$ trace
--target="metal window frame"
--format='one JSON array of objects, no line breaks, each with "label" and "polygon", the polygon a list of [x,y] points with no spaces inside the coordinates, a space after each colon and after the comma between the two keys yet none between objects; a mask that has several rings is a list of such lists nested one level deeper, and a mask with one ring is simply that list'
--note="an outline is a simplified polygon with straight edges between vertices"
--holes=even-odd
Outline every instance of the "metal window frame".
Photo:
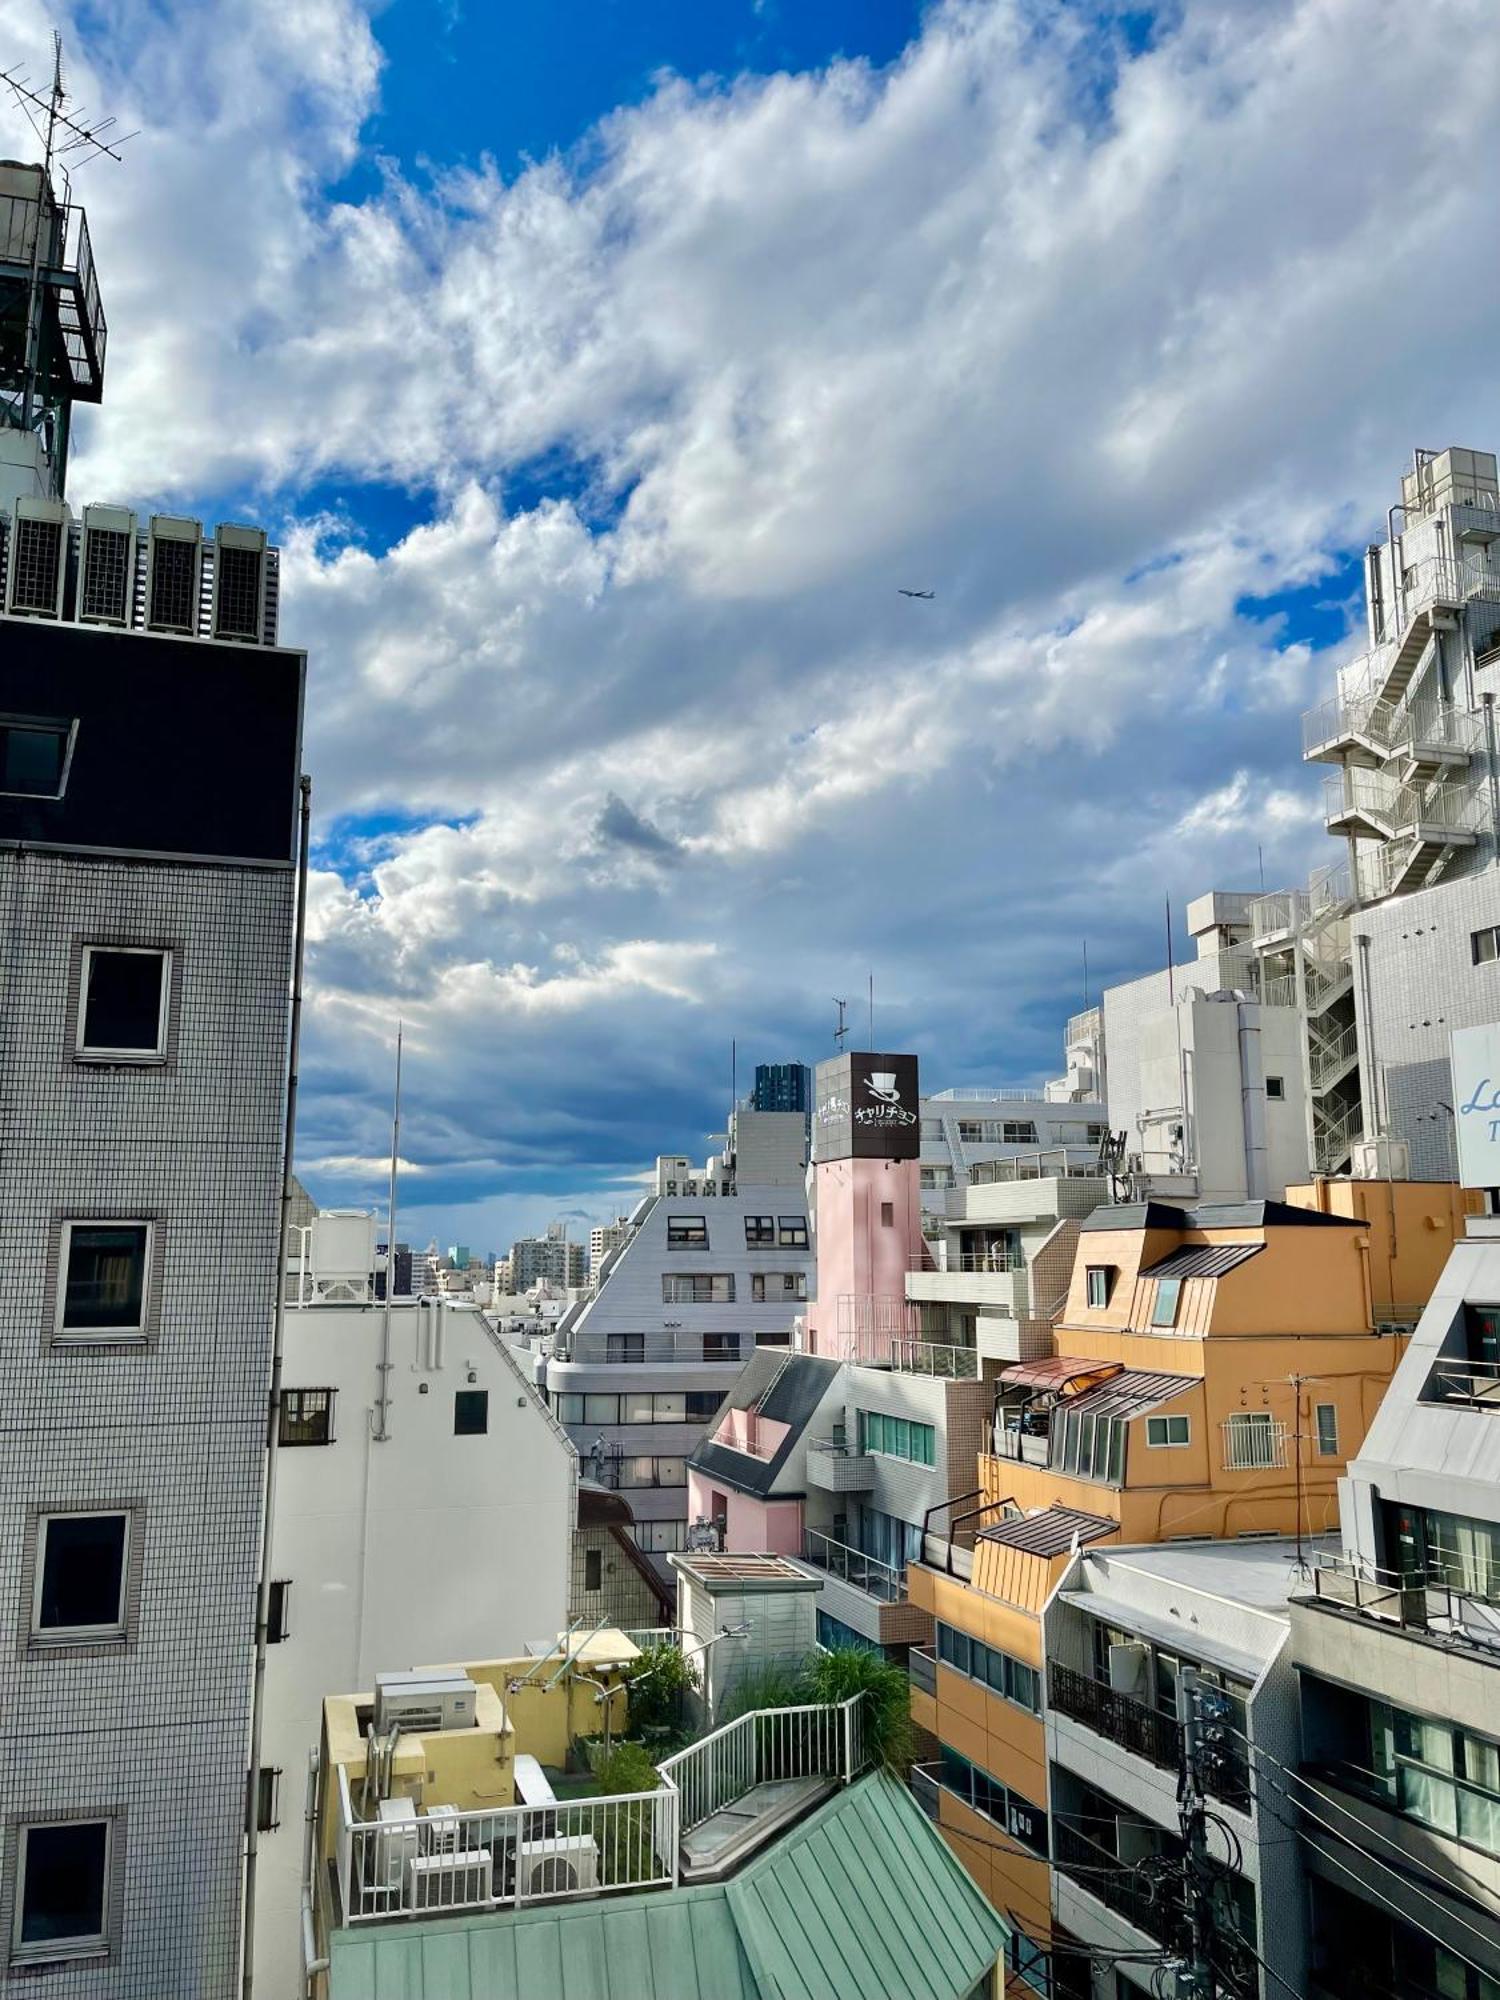
[{"label": "metal window frame", "polygon": [[[28,1645],[40,1648],[91,1645],[121,1640],[128,1637],[131,1565],[135,1552],[131,1509],[113,1505],[50,1509],[39,1514],[36,1523],[36,1545],[28,1623]],[[117,1614],[113,1620],[93,1624],[44,1627],[40,1621],[46,1574],[48,1529],[53,1521],[69,1519],[119,1519],[123,1524]]]},{"label": "metal window frame", "polygon": [[[283,1389],[278,1410],[277,1433],[277,1448],[294,1448],[327,1446],[336,1441],[335,1416],[337,1401],[337,1387],[325,1385],[300,1385]],[[301,1399],[308,1396],[321,1396],[327,1398],[327,1435],[320,1439],[286,1438],[284,1428],[289,1419],[288,1406],[291,1399],[298,1399],[298,1416],[289,1420],[300,1423],[307,1420],[300,1407]]]},{"label": "metal window frame", "polygon": [[[173,993],[173,949],[168,947],[119,945],[100,941],[81,945],[78,1006],[75,1028],[75,1054],[80,1058],[118,1063],[160,1064],[167,1060],[170,1017]],[[95,953],[117,956],[156,957],[162,961],[156,1042],[153,1048],[122,1048],[88,1043],[85,1039],[91,964]]]},{"label": "metal window frame", "polygon": [[[16,1827],[12,1851],[14,1855],[13,1900],[10,1943],[10,1964],[19,1968],[44,1962],[93,1958],[106,1955],[111,1951],[113,1921],[118,1891],[115,1875],[117,1833],[114,1814],[99,1811],[21,1821]],[[23,1941],[22,1934],[26,1902],[26,1878],[30,1835],[35,1831],[63,1827],[96,1827],[103,1827],[105,1839],[99,1929],[85,1937]]]},{"label": "metal window frame", "polygon": [[[77,1344],[145,1341],[149,1340],[157,1224],[153,1218],[127,1217],[66,1217],[60,1222],[57,1291],[52,1339],[54,1344]],[[144,1232],[141,1262],[140,1318],[134,1326],[94,1327],[65,1324],[72,1239],[74,1227],[90,1229],[137,1229]]]},{"label": "metal window frame", "polygon": [[9,791],[0,781],[0,796],[55,802],[65,797],[79,726],[78,718],[32,716],[0,711],[0,734],[16,728],[37,733],[49,732],[64,735],[66,740],[57,791],[48,793]]}]

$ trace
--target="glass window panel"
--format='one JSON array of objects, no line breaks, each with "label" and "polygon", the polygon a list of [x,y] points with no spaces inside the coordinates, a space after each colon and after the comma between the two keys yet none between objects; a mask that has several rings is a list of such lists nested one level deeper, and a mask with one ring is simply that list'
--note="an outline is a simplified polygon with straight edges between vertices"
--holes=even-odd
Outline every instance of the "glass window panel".
[{"label": "glass window panel", "polygon": [[87,981],[82,1040],[84,1049],[154,1053],[160,1048],[163,982],[167,961],[163,952],[129,951],[90,947],[86,954]]},{"label": "glass window panel", "polygon": [[[625,1392],[619,1398],[619,1421],[629,1424],[654,1422],[654,1400],[651,1392]],[[590,1400],[607,1401],[605,1397]],[[614,1421],[611,1419],[599,1419],[603,1421]]]},{"label": "glass window panel", "polygon": [[554,1409],[559,1421],[564,1424],[580,1424],[584,1422],[584,1397],[578,1393],[559,1393],[555,1399]]},{"label": "glass window panel", "polygon": [[619,1397],[612,1394],[591,1394],[584,1395],[584,1421],[590,1423],[602,1423],[613,1424],[619,1422]]},{"label": "glass window panel", "polygon": [[67,1261],[63,1328],[84,1331],[137,1331],[142,1324],[148,1231],[147,1224],[101,1225],[74,1223],[67,1228]]},{"label": "glass window panel", "polygon": [[37,1630],[43,1632],[80,1628],[119,1628],[123,1618],[123,1593],[128,1526],[125,1514],[53,1516],[43,1522],[42,1570],[36,1621]]},{"label": "glass window panel", "polygon": [[60,796],[68,739],[67,730],[42,726],[22,727],[11,725],[0,730],[0,791],[33,797],[54,798]]},{"label": "glass window panel", "polygon": [[659,1422],[671,1422],[684,1421],[686,1414],[686,1396],[680,1392],[656,1392],[654,1397],[653,1420]]},{"label": "glass window panel", "polygon": [[1456,1789],[1450,1781],[1408,1764],[1398,1766],[1398,1804],[1400,1809],[1423,1823],[1450,1834],[1457,1834],[1457,1806]]},{"label": "glass window panel", "polygon": [[1458,1793],[1459,1835],[1461,1839],[1492,1854],[1500,1853],[1500,1798],[1462,1788]]},{"label": "glass window panel", "polygon": [[104,1930],[108,1828],[104,1822],[35,1826],[25,1828],[20,1916],[16,1942],[32,1956],[39,1948],[69,1940],[75,1946],[91,1938],[102,1938]]},{"label": "glass window panel", "polygon": [[1150,1322],[1153,1327],[1172,1327],[1176,1322],[1182,1280],[1171,1278],[1164,1278],[1157,1281],[1155,1298],[1153,1303]]}]

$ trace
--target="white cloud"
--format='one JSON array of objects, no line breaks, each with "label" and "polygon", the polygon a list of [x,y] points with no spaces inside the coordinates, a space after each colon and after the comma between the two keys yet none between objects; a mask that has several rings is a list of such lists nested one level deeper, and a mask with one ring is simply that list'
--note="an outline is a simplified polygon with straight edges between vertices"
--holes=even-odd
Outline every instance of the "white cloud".
[{"label": "white cloud", "polygon": [[[826,1000],[878,964],[891,1028],[941,1054],[940,1072],[1040,1068],[1081,930],[1127,970],[1161,893],[1205,888],[1204,870],[1302,869],[1319,842],[1295,715],[1322,692],[1329,660],[1242,601],[1320,582],[1377,524],[1410,441],[1495,443],[1491,358],[1500,269],[1479,255],[1500,155],[1500,51],[1487,0],[1432,0],[1422,30],[1369,0],[1190,1],[1133,57],[1062,5],[948,0],[896,65],[663,88],[606,121],[576,160],[548,159],[507,182],[491,167],[341,183],[380,91],[371,23],[350,0],[266,10],[119,0],[109,46],[78,43],[80,93],[145,127],[125,166],[85,182],[112,325],[108,403],[81,431],[73,491],[176,503],[233,490],[284,516],[285,631],[310,647],[309,750],[324,848],[313,901],[316,1154],[371,1160],[382,1114],[369,1094],[399,1012],[413,1021],[430,1159],[525,1175],[551,1150],[601,1176],[646,1139],[630,1091],[682,1127],[732,1033],[765,1055],[816,1054]],[[364,479],[408,485],[431,517],[382,554],[359,546],[313,483],[336,484],[357,523]],[[41,48],[41,10],[8,0],[14,46]],[[1411,271],[1442,312],[1412,310]]]}]

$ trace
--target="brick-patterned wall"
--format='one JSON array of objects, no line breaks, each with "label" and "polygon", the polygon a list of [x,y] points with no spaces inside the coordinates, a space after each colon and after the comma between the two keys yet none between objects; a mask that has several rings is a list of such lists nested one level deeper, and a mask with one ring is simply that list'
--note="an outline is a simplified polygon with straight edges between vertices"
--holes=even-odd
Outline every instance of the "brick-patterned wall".
[{"label": "brick-patterned wall", "polygon": [[[265,1408],[274,1307],[293,875],[286,869],[156,863],[11,850],[0,853],[0,1249],[8,1279],[0,1300],[0,1352],[6,1391],[0,1411],[0,1776],[5,1821],[117,1812],[123,1884],[109,1961],[87,1960],[44,1977],[48,2000],[160,2000],[168,1993],[227,2000],[237,1990],[240,1866]],[[28,1654],[21,1592],[28,1510],[62,1496],[74,1505],[130,1503],[142,1528],[139,1593],[127,1641],[115,1647]],[[49,1246],[59,1212],[160,1217],[159,1322],[143,1349],[48,1346]],[[72,1061],[77,946],[87,941],[173,945],[173,1028],[169,1062],[160,1067],[90,1067]],[[15,1843],[7,1837],[0,1879],[0,1986],[39,1991],[35,1970],[7,1974]]]}]

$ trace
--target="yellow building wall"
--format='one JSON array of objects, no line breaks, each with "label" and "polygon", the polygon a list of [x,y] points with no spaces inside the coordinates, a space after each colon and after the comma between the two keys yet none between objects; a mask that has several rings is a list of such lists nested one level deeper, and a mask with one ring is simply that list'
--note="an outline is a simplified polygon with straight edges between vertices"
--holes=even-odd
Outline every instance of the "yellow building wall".
[{"label": "yellow building wall", "polygon": [[1048,1863],[1016,1849],[1003,1830],[945,1790],[940,1793],[940,1828],[950,1846],[990,1901],[1008,1922],[1013,1915],[1033,1940],[1046,1947],[1051,1941],[1050,1873]]},{"label": "yellow building wall", "polygon": [[1483,1193],[1443,1182],[1360,1180],[1320,1179],[1286,1189],[1288,1203],[1368,1223],[1372,1296],[1377,1309],[1384,1311],[1395,1305],[1426,1305],[1454,1243],[1464,1235],[1465,1216],[1483,1212]]}]

